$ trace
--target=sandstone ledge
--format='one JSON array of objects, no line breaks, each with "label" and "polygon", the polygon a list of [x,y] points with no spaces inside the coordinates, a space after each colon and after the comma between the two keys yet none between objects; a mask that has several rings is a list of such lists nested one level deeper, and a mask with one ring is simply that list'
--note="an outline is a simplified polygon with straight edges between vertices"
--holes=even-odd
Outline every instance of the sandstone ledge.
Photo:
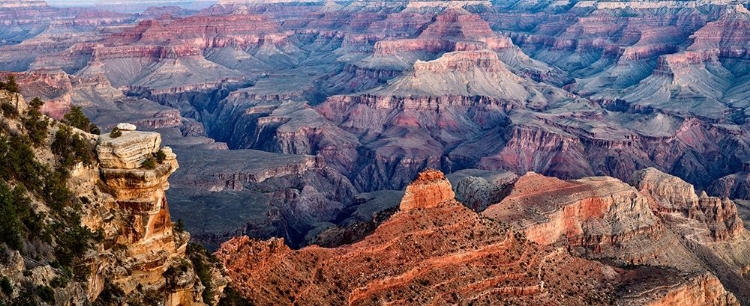
[{"label": "sandstone ledge", "polygon": [[99,137],[97,148],[97,154],[101,168],[122,169],[135,169],[140,168],[143,162],[152,154],[159,150],[161,142],[161,134],[153,132],[127,131],[122,131],[122,136],[113,139],[109,134],[104,134]]}]

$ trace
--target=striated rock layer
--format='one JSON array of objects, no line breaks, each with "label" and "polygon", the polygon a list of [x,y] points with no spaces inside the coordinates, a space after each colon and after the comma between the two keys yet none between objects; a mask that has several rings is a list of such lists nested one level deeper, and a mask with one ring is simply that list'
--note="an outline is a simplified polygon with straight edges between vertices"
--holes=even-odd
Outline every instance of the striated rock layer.
[{"label": "striated rock layer", "polygon": [[499,203],[491,206],[484,211],[483,215],[525,229],[528,239],[543,245],[554,243],[563,237],[572,245],[580,245],[596,249],[605,248],[611,245],[620,244],[642,234],[653,238],[661,233],[661,225],[657,217],[651,212],[647,198],[639,195],[636,189],[616,179],[608,178],[589,178],[568,182],[543,176],[535,173],[530,173],[521,177],[513,184],[511,193]]},{"label": "striated rock layer", "polygon": [[[166,292],[165,305],[197,305],[203,302],[201,295],[204,288],[191,266],[185,267],[186,249],[190,234],[174,231],[166,199],[165,192],[169,187],[168,178],[178,167],[176,156],[168,147],[161,148],[161,138],[158,133],[142,132],[137,131],[131,126],[118,137],[114,138],[107,134],[100,136],[96,150],[100,165],[99,169],[102,178],[119,210],[116,220],[103,223],[105,231],[116,235],[108,235],[105,240],[105,249],[118,245],[119,256],[115,257],[115,261],[104,261],[95,271],[95,279],[100,280],[107,279],[128,294],[135,291],[154,290]],[[143,167],[143,163],[148,159],[153,159],[157,152],[163,153],[163,160],[151,169]],[[182,273],[166,275],[165,270],[181,266]]]},{"label": "striated rock layer", "polygon": [[[301,303],[306,304],[330,303],[335,305],[416,304],[493,304],[497,303],[570,305],[575,304],[600,305],[614,304],[653,305],[687,303],[718,305],[739,305],[738,300],[715,275],[695,265],[686,269],[652,266],[613,266],[576,250],[576,245],[624,245],[626,241],[640,235],[647,241],[665,231],[658,216],[651,212],[648,195],[640,195],[636,189],[612,178],[593,178],[568,182],[531,174],[518,178],[508,198],[486,210],[487,218],[465,207],[452,198],[451,186],[439,171],[426,170],[408,187],[398,211],[362,241],[335,248],[308,247],[292,251],[279,239],[260,241],[241,236],[224,243],[216,253],[227,267],[236,289],[253,303],[260,305]],[[505,223],[499,207],[516,214]],[[556,228],[558,235],[548,232]]]},{"label": "striated rock layer", "polygon": [[[0,304],[37,304],[40,298],[48,304],[67,305],[158,303],[164,305],[203,305],[216,302],[227,282],[221,266],[189,258],[195,251],[188,251],[189,234],[172,223],[165,195],[169,177],[178,167],[176,156],[169,148],[161,148],[161,136],[157,133],[139,132],[130,124],[118,125],[123,129],[121,137],[89,134],[42,115],[41,119],[50,123],[41,141],[30,153],[29,170],[51,176],[64,174],[56,179],[63,185],[52,185],[46,176],[43,181],[44,187],[36,186],[41,194],[35,194],[35,189],[16,189],[28,195],[28,214],[45,216],[36,220],[35,235],[50,235],[49,241],[32,236],[21,236],[23,247],[1,246],[0,274],[4,284]],[[29,120],[30,115],[16,113],[31,108],[19,94],[0,91],[3,112],[0,116],[0,135],[4,139],[22,140],[27,130],[21,120]],[[61,147],[74,147],[89,153],[79,162],[68,166],[59,161],[67,156],[56,156]],[[25,179],[3,174],[2,186],[28,184]],[[76,144],[64,144],[66,131]],[[52,193],[60,200],[59,207],[49,198]],[[77,248],[65,255],[64,248]],[[64,263],[64,256],[75,257]],[[75,232],[73,236],[61,231]],[[204,292],[209,285],[213,291]]]}]

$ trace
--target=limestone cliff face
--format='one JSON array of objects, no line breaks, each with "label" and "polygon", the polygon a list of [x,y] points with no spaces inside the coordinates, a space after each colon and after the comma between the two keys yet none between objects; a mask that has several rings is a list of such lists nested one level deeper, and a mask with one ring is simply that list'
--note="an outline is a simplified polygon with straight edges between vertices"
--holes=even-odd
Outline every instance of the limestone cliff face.
[{"label": "limestone cliff face", "polygon": [[[187,233],[174,232],[168,209],[165,191],[169,186],[167,179],[178,167],[176,156],[169,147],[160,148],[161,138],[158,133],[140,132],[132,129],[122,131],[122,136],[114,138],[109,135],[100,136],[97,146],[101,177],[108,187],[119,209],[121,219],[116,234],[107,237],[108,244],[120,245],[120,254],[128,257],[116,259],[121,265],[114,267],[103,266],[98,270],[104,272],[112,268],[112,274],[97,275],[97,277],[111,277],[111,281],[128,294],[142,288],[153,289],[166,293],[165,305],[203,305],[201,294],[204,288],[191,267],[185,268],[186,248],[189,237]],[[151,169],[143,166],[144,162],[155,157],[158,151],[163,155],[163,160]],[[175,267],[176,274],[165,272]]]},{"label": "limestone cliff face", "polygon": [[652,168],[636,172],[633,179],[634,186],[643,193],[651,196],[656,199],[654,208],[659,211],[667,213],[679,213],[688,218],[693,219],[705,224],[710,231],[710,237],[718,241],[723,241],[739,236],[744,230],[743,223],[738,214],[736,205],[730,200],[707,196],[704,191],[699,197],[695,192],[693,186],[679,178],[664,173]]},{"label": "limestone cliff face", "polygon": [[610,178],[588,178],[575,181],[565,181],[540,175],[535,173],[528,173],[517,180],[513,185],[510,195],[497,204],[490,207],[482,213],[491,218],[513,224],[525,230],[528,239],[544,245],[553,243],[562,238],[574,245],[586,246],[598,252],[615,245],[619,245],[640,236],[658,237],[662,231],[660,222],[649,208],[647,197],[639,195],[636,189],[616,179]]}]

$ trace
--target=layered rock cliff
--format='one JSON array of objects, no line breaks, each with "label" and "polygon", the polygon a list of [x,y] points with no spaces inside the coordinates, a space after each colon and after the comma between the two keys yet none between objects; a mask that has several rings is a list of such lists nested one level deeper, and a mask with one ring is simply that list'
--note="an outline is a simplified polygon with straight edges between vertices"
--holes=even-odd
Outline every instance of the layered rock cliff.
[{"label": "layered rock cliff", "polygon": [[716,240],[730,240],[740,235],[745,231],[743,223],[738,214],[736,205],[730,200],[725,198],[709,197],[703,191],[699,197],[695,192],[693,186],[676,177],[671,176],[649,167],[636,173],[633,178],[635,187],[643,193],[647,193],[655,199],[657,204],[654,208],[662,212],[671,213],[677,212],[688,218],[693,219],[705,224],[710,231],[710,236]]},{"label": "layered rock cliff", "polygon": [[[38,187],[30,184],[29,178],[13,170],[19,161],[10,158],[3,166],[2,186],[9,184],[17,189],[24,185],[32,202],[29,214],[46,216],[38,221],[35,234],[21,237],[25,240],[18,249],[12,244],[2,244],[3,258],[0,262],[0,273],[10,290],[4,289],[0,302],[69,305],[158,303],[164,305],[200,305],[216,303],[226,283],[221,266],[189,259],[188,248],[189,234],[180,227],[175,228],[170,216],[165,191],[168,187],[168,178],[178,167],[176,157],[168,147],[162,148],[159,133],[138,132],[131,124],[120,125],[122,134],[92,135],[43,116],[33,115],[40,110],[38,105],[27,106],[20,96],[11,97],[9,102],[2,94],[3,112],[2,144],[10,141],[16,143],[13,150],[23,150],[24,146],[15,142],[17,137],[44,137],[34,150],[27,153],[27,160],[23,164],[41,172],[51,171]],[[32,134],[31,120],[42,120],[50,123],[49,130],[42,130],[44,134]],[[27,125],[15,124],[20,117]],[[0,196],[5,202],[7,193]]]},{"label": "layered rock cliff", "polygon": [[[361,241],[335,248],[307,247],[297,250],[290,249],[279,239],[260,241],[245,237],[235,238],[223,244],[216,254],[226,264],[235,289],[252,303],[263,304],[325,303],[367,305],[382,303],[422,304],[429,303],[468,303],[491,304],[502,302],[521,304],[577,304],[600,305],[622,303],[638,305],[657,305],[682,301],[715,305],[739,305],[737,300],[713,274],[699,271],[683,272],[671,268],[642,266],[616,266],[581,257],[566,244],[547,241],[539,245],[513,229],[518,227],[484,217],[463,206],[454,199],[450,184],[439,171],[426,170],[408,187],[398,211]],[[587,194],[602,186],[599,192],[606,193],[609,187],[626,184],[610,179],[576,182],[550,181],[544,182],[533,175],[520,178],[508,199],[518,199],[518,194],[532,195],[545,192],[547,188],[575,189],[588,185],[578,194]],[[623,200],[640,209],[624,224],[633,225],[642,222],[658,222],[652,213],[642,219],[635,215],[650,213],[647,200],[631,187],[623,187],[622,197],[611,197],[613,204],[603,210],[615,214],[629,209],[624,207],[617,213],[617,203]],[[582,228],[584,232],[602,230],[591,224],[597,222],[601,225],[608,223],[593,207],[597,201],[571,199],[565,196],[549,196],[544,202],[556,202],[558,207],[586,206],[576,210],[588,216],[590,223]],[[539,222],[542,218],[522,213],[518,222]],[[576,234],[571,232],[571,242],[575,241]],[[618,230],[629,226],[613,225]]]},{"label": "layered rock cliff", "polygon": [[[607,178],[591,178],[568,182],[546,177],[532,172],[521,177],[512,185],[510,194],[497,204],[491,206],[482,213],[488,217],[524,228],[528,239],[543,245],[554,243],[563,237],[572,245],[583,246],[599,250],[608,246],[621,244],[638,236],[644,236],[650,239],[658,237],[661,233],[661,223],[651,211],[646,197],[639,196],[636,189],[615,179]],[[546,220],[541,222],[533,220]]]}]

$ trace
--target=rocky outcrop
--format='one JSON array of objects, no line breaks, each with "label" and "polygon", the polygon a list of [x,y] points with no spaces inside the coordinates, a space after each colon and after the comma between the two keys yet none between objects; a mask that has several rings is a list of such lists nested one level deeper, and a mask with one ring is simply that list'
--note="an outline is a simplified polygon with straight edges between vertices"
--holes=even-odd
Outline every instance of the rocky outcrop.
[{"label": "rocky outcrop", "polygon": [[407,186],[406,191],[400,205],[400,210],[405,211],[413,209],[422,209],[431,208],[435,205],[439,205],[445,201],[453,200],[455,196],[449,181],[444,176],[442,172],[435,170],[426,170],[421,172],[414,182]]},{"label": "rocky outcrop", "polygon": [[705,224],[710,231],[710,236],[716,240],[728,240],[738,236],[744,231],[743,223],[738,214],[736,205],[730,200],[707,196],[704,191],[700,196],[696,195],[693,186],[678,178],[651,168],[636,172],[633,179],[634,186],[642,193],[650,195],[656,200],[654,209],[667,213],[677,212],[688,218],[693,219]]},{"label": "rocky outcrop", "polygon": [[529,240],[543,245],[555,243],[562,238],[572,245],[580,245],[597,251],[625,243],[629,240],[645,237],[654,238],[662,234],[662,227],[657,217],[651,212],[647,197],[639,195],[636,189],[618,180],[609,178],[591,178],[568,182],[543,176],[535,173],[529,173],[519,178],[512,186],[510,194],[497,204],[486,209],[482,214],[494,219],[512,224],[524,230]]},{"label": "rocky outcrop", "polygon": [[101,135],[97,150],[97,155],[103,168],[120,169],[136,169],[140,168],[144,161],[159,150],[161,143],[161,134],[152,132],[136,132],[124,130],[121,136],[114,138],[109,135]]},{"label": "rocky outcrop", "polygon": [[[536,273],[523,273],[527,269],[537,271],[542,266],[552,270],[562,268],[561,262],[569,257],[563,252],[553,252],[528,243],[498,223],[488,222],[457,202],[439,197],[424,198],[420,208],[407,205],[363,240],[347,247],[327,249],[314,246],[295,251],[288,249],[281,240],[257,241],[244,237],[236,238],[223,244],[217,254],[227,266],[237,289],[254,303],[318,303],[325,302],[359,304],[375,302],[402,301],[409,303],[476,301],[487,303],[498,298],[519,302],[526,301],[546,301],[546,291],[558,292],[551,279],[557,278],[557,274],[541,276]],[[427,171],[414,186],[422,191],[429,191],[426,186],[435,185],[437,192],[450,187],[439,172]],[[591,268],[592,275],[600,273],[595,263],[575,260],[575,266]],[[599,287],[591,282],[573,281],[577,284]],[[491,258],[494,265],[481,264]],[[443,217],[448,215],[452,216],[449,223]],[[290,290],[293,286],[300,290]]]},{"label": "rocky outcrop", "polygon": [[[533,243],[507,225],[481,216],[452,199],[447,199],[451,187],[440,172],[428,169],[408,187],[399,210],[362,240],[349,245],[332,248],[310,246],[297,250],[290,249],[279,239],[260,241],[245,237],[237,237],[223,244],[216,253],[226,266],[238,292],[253,303],[265,304],[322,303],[366,304],[375,303],[450,303],[469,302],[487,304],[506,302],[517,304],[543,304],[552,303],[601,305],[619,303],[639,305],[655,305],[680,301],[711,303],[718,305],[740,305],[712,274],[685,274],[672,269],[657,267],[616,267],[572,255],[563,247]],[[590,184],[588,191],[596,190],[595,183],[605,192],[611,187],[625,184],[613,179],[587,182],[540,181],[538,174],[519,178],[515,195],[543,193],[549,188],[557,190]],[[592,220],[597,218],[596,209],[582,209]],[[647,200],[635,206],[649,213]],[[520,215],[527,222],[540,219],[530,215]],[[630,187],[624,189],[638,199],[637,191]],[[549,197],[567,203],[567,197]],[[570,290],[578,290],[573,294],[564,294]]]},{"label": "rocky outcrop", "polygon": [[501,201],[505,196],[505,191],[508,189],[507,186],[500,186],[489,182],[484,178],[470,176],[459,180],[455,188],[456,199],[468,207],[476,211],[481,212],[491,205]]},{"label": "rocky outcrop", "polygon": [[[506,222],[524,231],[529,240],[542,244],[556,244],[562,241],[578,254],[591,259],[607,259],[634,265],[656,265],[674,268],[689,273],[710,274],[708,284],[715,277],[734,295],[729,299],[722,289],[703,296],[699,289],[692,288],[694,280],[679,283],[682,289],[672,286],[676,294],[691,294],[690,299],[716,299],[732,304],[735,297],[744,303],[747,299],[746,282],[741,276],[750,262],[744,252],[749,246],[745,239],[749,233],[743,228],[734,202],[704,195],[696,196],[693,186],[675,177],[651,168],[634,173],[633,187],[613,178],[595,177],[566,181],[531,173],[523,176],[513,183],[508,195],[498,203],[490,206],[482,214],[499,221]],[[664,296],[648,294],[649,299],[660,299]],[[635,295],[639,300],[645,296]]]},{"label": "rocky outcrop", "polygon": [[[123,265],[119,267],[100,267],[97,277],[108,278],[127,294],[142,288],[162,290],[167,292],[165,304],[170,305],[189,305],[201,303],[202,286],[191,267],[179,268],[182,274],[164,276],[166,269],[184,266],[185,250],[189,237],[186,233],[174,233],[166,198],[165,192],[169,185],[167,179],[178,167],[176,156],[169,148],[160,148],[160,134],[135,131],[134,126],[120,125],[122,136],[114,137],[107,135],[100,136],[97,151],[100,162],[102,179],[110,189],[115,202],[121,210],[121,215],[127,222],[123,228],[118,228],[118,235],[110,238],[110,244],[124,245],[125,250],[121,251],[125,258],[118,259]],[[151,159],[155,166],[144,166],[144,161]],[[105,275],[108,268],[116,271],[114,275]],[[153,161],[158,152],[162,155],[157,163]]]}]

